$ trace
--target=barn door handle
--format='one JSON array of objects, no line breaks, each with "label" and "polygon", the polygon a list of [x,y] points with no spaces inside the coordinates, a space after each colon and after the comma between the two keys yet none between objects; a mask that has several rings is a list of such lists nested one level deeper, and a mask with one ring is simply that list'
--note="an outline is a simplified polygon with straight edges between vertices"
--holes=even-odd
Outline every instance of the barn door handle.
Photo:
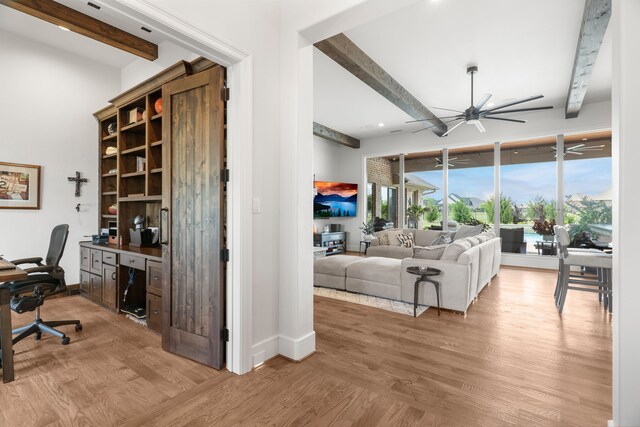
[{"label": "barn door handle", "polygon": [[167,223],[169,210],[168,208],[161,208],[159,212],[159,228],[158,232],[159,234],[159,240],[160,244],[165,245],[169,243],[167,238],[166,240],[164,234],[164,225]]}]

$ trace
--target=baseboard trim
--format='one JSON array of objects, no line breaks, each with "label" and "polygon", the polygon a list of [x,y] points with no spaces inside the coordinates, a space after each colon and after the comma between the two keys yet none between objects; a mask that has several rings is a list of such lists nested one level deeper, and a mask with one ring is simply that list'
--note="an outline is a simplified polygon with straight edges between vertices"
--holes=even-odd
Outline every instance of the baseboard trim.
[{"label": "baseboard trim", "polygon": [[292,338],[280,335],[279,338],[279,353],[286,358],[295,361],[300,361],[312,354],[316,351],[315,346],[315,331],[311,331],[310,333],[298,339],[292,339]]},{"label": "baseboard trim", "polygon": [[258,367],[263,364],[268,360],[279,355],[278,351],[279,337],[275,335],[260,342],[253,345],[251,353],[252,355],[252,368]]}]

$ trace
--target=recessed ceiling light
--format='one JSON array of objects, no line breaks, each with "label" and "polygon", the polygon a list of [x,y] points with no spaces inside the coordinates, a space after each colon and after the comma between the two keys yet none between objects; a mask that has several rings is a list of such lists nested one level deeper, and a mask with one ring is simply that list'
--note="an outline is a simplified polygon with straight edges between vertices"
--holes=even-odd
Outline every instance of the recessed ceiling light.
[{"label": "recessed ceiling light", "polygon": [[518,154],[518,153],[517,149],[515,152],[514,150],[514,154]]},{"label": "recessed ceiling light", "polygon": [[380,122],[379,124],[378,122],[378,127],[384,127],[384,123]]},{"label": "recessed ceiling light", "polygon": [[71,31],[67,28],[62,26],[58,26],[58,28],[64,31]]},{"label": "recessed ceiling light", "polygon": [[582,141],[586,141],[589,139],[587,138],[582,138]]}]

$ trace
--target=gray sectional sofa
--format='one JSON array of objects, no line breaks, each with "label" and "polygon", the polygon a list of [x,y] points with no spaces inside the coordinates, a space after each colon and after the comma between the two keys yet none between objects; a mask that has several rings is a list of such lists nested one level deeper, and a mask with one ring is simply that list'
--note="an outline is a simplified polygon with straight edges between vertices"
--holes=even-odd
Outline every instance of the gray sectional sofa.
[{"label": "gray sectional sofa", "polygon": [[[413,258],[413,248],[405,248],[411,252],[404,251],[408,256],[399,259],[400,251],[381,251],[391,256],[373,256],[377,251],[369,251],[376,246],[370,246],[367,258],[344,255],[336,255],[316,260],[314,266],[314,286],[327,287],[413,303],[414,299],[414,284],[417,277],[405,271],[409,266],[430,267],[440,269],[443,273],[433,278],[441,283],[440,307],[464,313],[481,291],[499,271],[501,256],[501,238],[492,237],[483,242],[477,242],[463,252],[454,260]],[[436,306],[436,296],[434,287],[422,285],[419,290],[418,303],[431,306]]]}]

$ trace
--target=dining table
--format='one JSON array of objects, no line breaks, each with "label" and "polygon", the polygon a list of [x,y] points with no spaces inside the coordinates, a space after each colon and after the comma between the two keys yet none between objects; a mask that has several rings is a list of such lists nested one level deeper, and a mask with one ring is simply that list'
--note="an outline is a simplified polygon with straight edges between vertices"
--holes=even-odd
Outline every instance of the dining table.
[{"label": "dining table", "polygon": [[13,351],[10,301],[11,297],[9,288],[2,284],[16,280],[21,280],[27,278],[27,272],[17,267],[12,269],[0,270],[0,354],[2,362],[2,379],[4,384],[14,380]]}]

